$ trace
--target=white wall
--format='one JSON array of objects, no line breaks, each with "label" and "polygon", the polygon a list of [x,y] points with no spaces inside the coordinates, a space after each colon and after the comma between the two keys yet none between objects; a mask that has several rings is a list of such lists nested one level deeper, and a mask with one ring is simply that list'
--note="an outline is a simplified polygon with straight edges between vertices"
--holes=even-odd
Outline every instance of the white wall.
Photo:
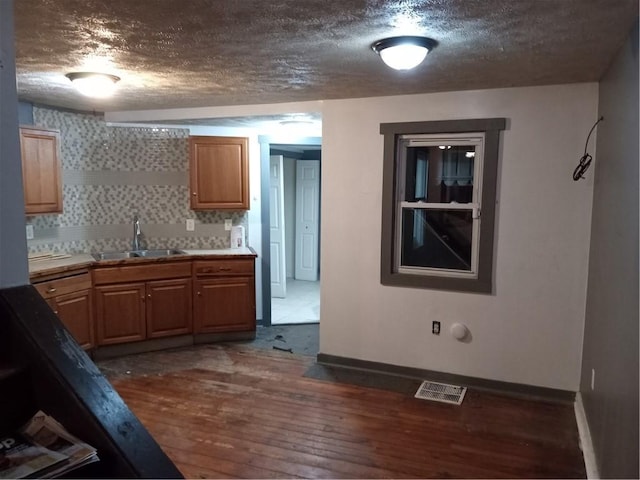
[{"label": "white wall", "polygon": [[[597,117],[598,85],[586,84],[460,92],[394,97],[325,101],[323,107],[322,212],[332,212],[322,217],[322,270],[320,352],[327,354],[490,379],[576,391],[579,386],[593,186],[592,177],[575,183],[570,176],[583,151],[587,133]],[[496,221],[495,290],[493,295],[467,294],[442,291],[383,286],[379,283],[383,138],[379,133],[380,123],[489,117],[506,117],[509,123],[501,141]],[[457,342],[447,333],[452,322],[464,322],[473,335],[470,343]],[[430,333],[432,319],[442,322],[443,334],[435,336]]]}]

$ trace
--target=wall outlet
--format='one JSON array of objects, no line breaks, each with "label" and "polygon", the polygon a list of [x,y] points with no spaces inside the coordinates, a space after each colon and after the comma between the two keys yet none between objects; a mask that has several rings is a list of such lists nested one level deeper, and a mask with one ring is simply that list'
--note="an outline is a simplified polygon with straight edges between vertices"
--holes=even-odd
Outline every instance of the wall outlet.
[{"label": "wall outlet", "polygon": [[433,321],[432,324],[432,334],[437,335],[439,335],[441,330],[441,323],[438,321]]},{"label": "wall outlet", "polygon": [[195,229],[195,223],[194,219],[186,219],[186,230],[189,231],[194,231]]},{"label": "wall outlet", "polygon": [[592,369],[591,372],[591,390],[594,390],[595,388],[595,369]]},{"label": "wall outlet", "polygon": [[232,227],[232,219],[225,219],[224,223],[225,229],[226,231],[230,231]]},{"label": "wall outlet", "polygon": [[26,239],[29,240],[34,239],[34,229],[33,225],[27,224],[26,227]]}]

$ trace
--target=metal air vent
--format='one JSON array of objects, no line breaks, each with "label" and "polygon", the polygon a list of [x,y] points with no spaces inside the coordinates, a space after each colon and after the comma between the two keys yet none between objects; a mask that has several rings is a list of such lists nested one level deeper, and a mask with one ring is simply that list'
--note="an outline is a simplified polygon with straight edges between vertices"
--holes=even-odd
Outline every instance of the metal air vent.
[{"label": "metal air vent", "polygon": [[459,386],[428,381],[423,381],[415,395],[415,398],[423,399],[459,405],[462,403],[467,388]]}]

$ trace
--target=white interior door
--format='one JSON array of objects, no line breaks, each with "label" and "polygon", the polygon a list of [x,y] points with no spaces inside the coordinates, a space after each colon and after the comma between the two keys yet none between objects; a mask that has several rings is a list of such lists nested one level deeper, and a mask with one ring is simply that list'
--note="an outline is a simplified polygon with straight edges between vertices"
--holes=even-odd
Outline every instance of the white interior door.
[{"label": "white interior door", "polygon": [[283,156],[270,156],[270,244],[271,266],[271,297],[286,298],[286,275],[285,252],[284,195],[283,170]]},{"label": "white interior door", "polygon": [[319,214],[320,180],[320,162],[316,160],[297,160],[296,165],[296,237],[295,260],[295,278],[301,280],[318,281]]}]

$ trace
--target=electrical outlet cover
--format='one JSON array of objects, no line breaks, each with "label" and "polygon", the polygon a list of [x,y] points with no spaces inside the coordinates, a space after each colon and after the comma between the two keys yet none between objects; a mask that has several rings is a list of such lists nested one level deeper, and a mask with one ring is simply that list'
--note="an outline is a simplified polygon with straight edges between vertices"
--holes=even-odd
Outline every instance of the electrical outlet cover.
[{"label": "electrical outlet cover", "polygon": [[195,229],[195,223],[194,219],[186,219],[186,230],[189,231],[194,231]]},{"label": "electrical outlet cover", "polygon": [[232,227],[232,219],[225,219],[225,223],[224,223],[226,232],[227,231],[230,231]]},{"label": "electrical outlet cover", "polygon": [[30,240],[34,238],[34,229],[33,225],[29,225],[26,225],[26,239]]}]

